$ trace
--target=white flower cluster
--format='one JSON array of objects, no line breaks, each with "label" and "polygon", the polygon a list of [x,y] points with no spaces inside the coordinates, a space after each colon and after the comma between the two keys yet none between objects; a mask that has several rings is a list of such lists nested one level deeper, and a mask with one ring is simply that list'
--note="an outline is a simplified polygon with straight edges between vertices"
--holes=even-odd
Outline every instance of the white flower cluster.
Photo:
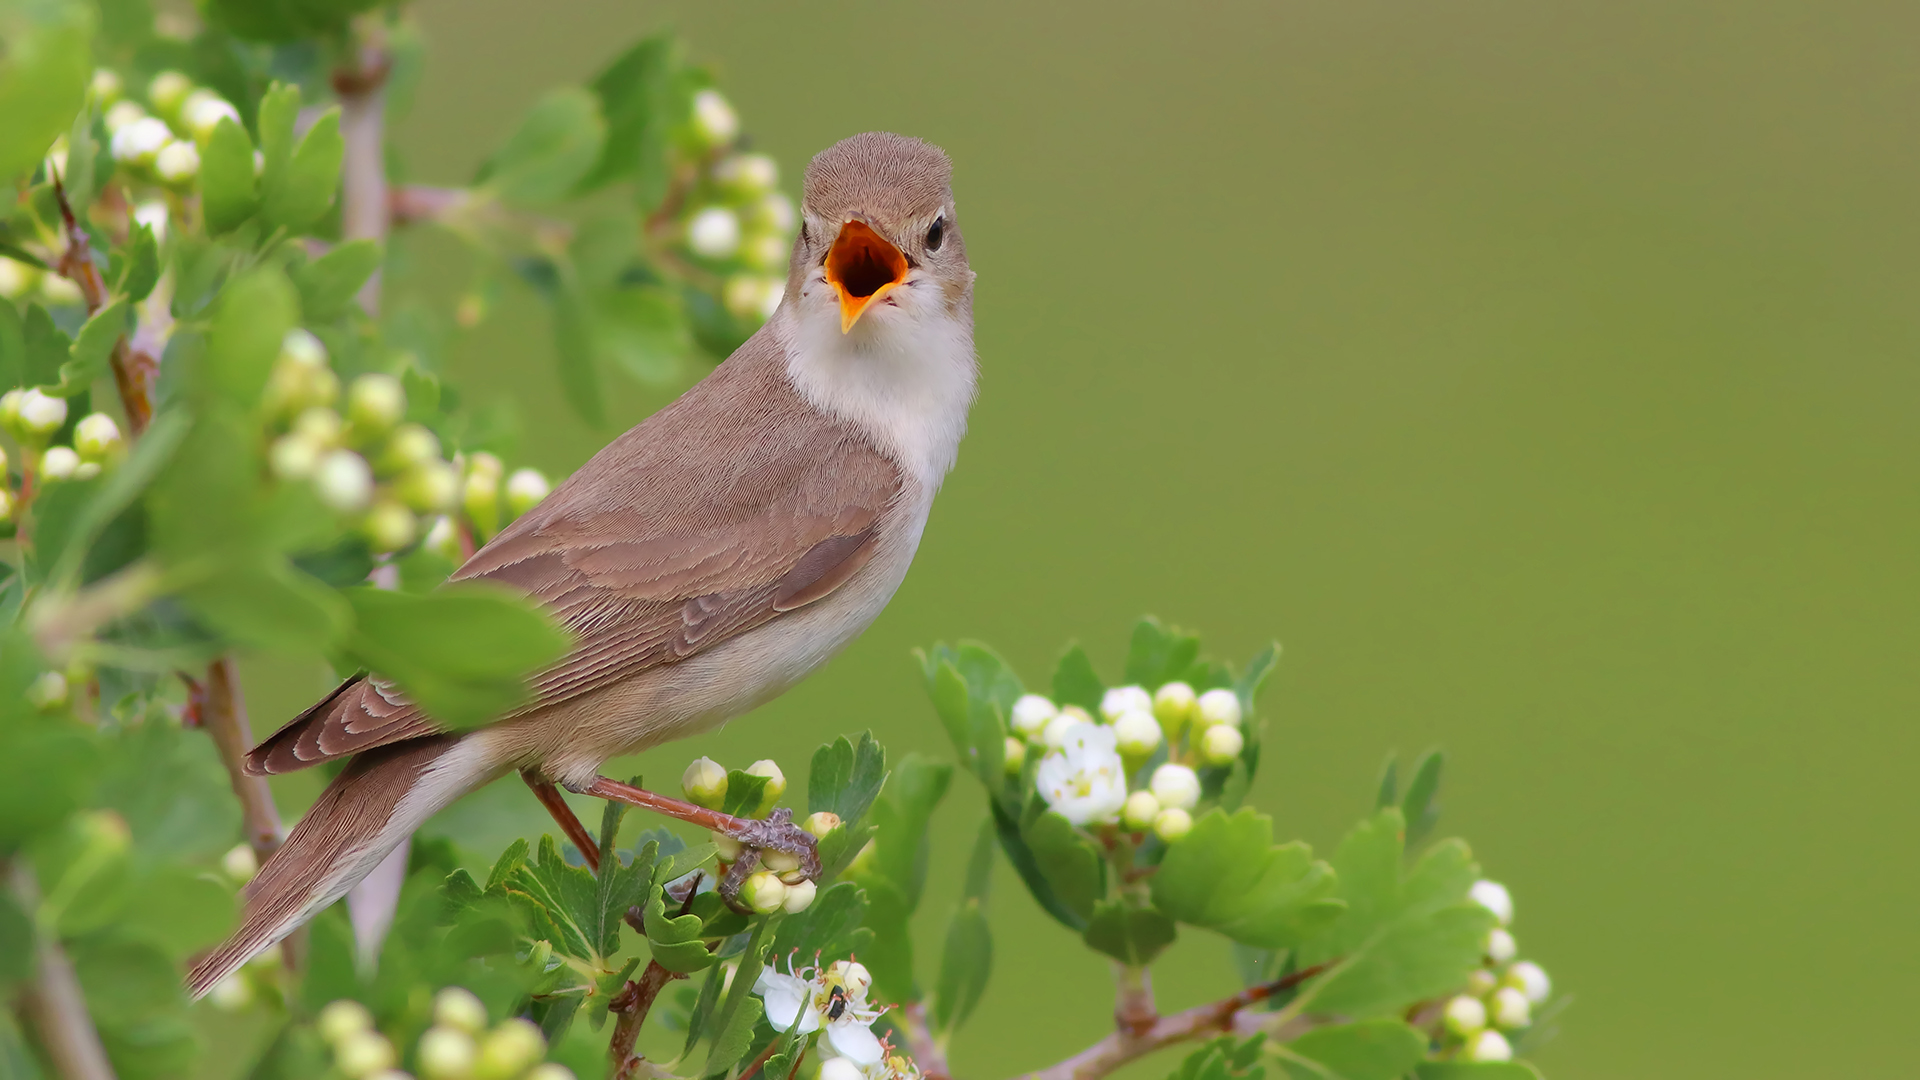
[{"label": "white flower cluster", "polygon": [[1470,898],[1494,913],[1498,924],[1488,935],[1484,966],[1472,973],[1466,991],[1448,1000],[1441,1015],[1442,1054],[1473,1062],[1500,1062],[1512,1059],[1514,1050],[1508,1034],[1528,1027],[1534,1023],[1534,1010],[1551,998],[1551,981],[1542,967],[1530,961],[1516,960],[1517,946],[1508,927],[1513,919],[1513,901],[1505,886],[1490,880],[1479,880],[1470,888]]},{"label": "white flower cluster", "polygon": [[[548,1047],[539,1027],[526,1019],[512,1018],[488,1029],[486,1009],[472,993],[457,987],[448,987],[435,996],[432,1025],[419,1037],[415,1057],[422,1080],[574,1080],[574,1074],[562,1065],[542,1062]],[[412,1080],[412,1075],[397,1069],[398,1056],[392,1043],[374,1027],[373,1017],[360,1003],[341,999],[321,1009],[315,1025],[332,1052],[335,1071],[350,1080]]]},{"label": "white flower cluster", "polygon": [[[741,891],[741,900],[758,914],[799,913],[811,905],[817,893],[817,886],[800,868],[799,858],[791,853],[770,850],[757,853],[759,869],[749,875]],[[682,789],[689,802],[711,809],[723,807],[729,787],[728,769],[708,757],[695,759],[683,774]],[[788,788],[782,769],[772,759],[761,759],[742,770],[749,775],[767,778],[757,806],[745,808],[749,817],[765,817]],[[838,815],[824,811],[811,814],[801,826],[815,838],[824,838],[842,824]],[[712,833],[722,864],[732,863],[746,853],[738,841],[719,832]]]},{"label": "white flower cluster", "polygon": [[67,400],[33,388],[11,390],[0,396],[0,430],[11,437],[21,458],[20,484],[14,484],[7,451],[0,447],[0,528],[12,523],[19,506],[38,488],[52,483],[93,478],[124,455],[124,445],[117,422],[104,413],[90,413],[73,425],[66,445],[54,441],[67,426],[69,411]]},{"label": "white flower cluster", "polygon": [[476,546],[545,497],[551,486],[538,471],[523,468],[506,477],[500,459],[483,452],[444,459],[438,438],[423,425],[403,422],[408,400],[400,380],[386,373],[361,374],[346,388],[344,413],[334,408],[342,392],[322,341],[302,328],[287,333],[264,394],[274,435],[268,453],[269,469],[282,482],[310,482],[321,501],[359,529],[376,553],[405,549],[424,534],[428,548],[456,563],[463,560],[468,543]]},{"label": "white flower cluster", "polygon": [[[1244,748],[1242,705],[1233,691],[1219,687],[1199,694],[1186,682],[1166,683],[1151,692],[1139,685],[1107,689],[1102,698],[1097,719],[1076,705],[1058,706],[1043,695],[1025,694],[1014,703],[1009,720],[1014,734],[1006,739],[1005,760],[1009,774],[1022,773],[1032,750],[1043,754],[1034,771],[1034,785],[1051,808],[1078,826],[1121,824],[1131,831],[1151,831],[1169,843],[1188,833],[1203,788],[1196,768],[1230,766]],[[1157,766],[1138,789],[1129,791],[1131,777],[1164,748],[1167,761]]]},{"label": "white flower cluster", "polygon": [[792,200],[778,189],[779,169],[770,155],[738,151],[740,124],[736,111],[719,91],[709,88],[695,94],[690,127],[701,156],[699,180],[682,221],[685,250],[725,274],[721,298],[726,309],[737,318],[758,323],[770,317],[782,299],[798,215]]},{"label": "white flower cluster", "polygon": [[865,966],[852,960],[794,970],[790,957],[785,974],[776,965],[767,965],[757,978],[753,991],[763,997],[768,1022],[779,1033],[797,1029],[802,1036],[819,1034],[817,1042],[823,1056],[819,1073],[820,1080],[920,1080],[921,1072],[911,1059],[894,1052],[887,1042],[874,1035],[870,1027],[886,1010],[872,1008],[867,997],[873,981]]}]

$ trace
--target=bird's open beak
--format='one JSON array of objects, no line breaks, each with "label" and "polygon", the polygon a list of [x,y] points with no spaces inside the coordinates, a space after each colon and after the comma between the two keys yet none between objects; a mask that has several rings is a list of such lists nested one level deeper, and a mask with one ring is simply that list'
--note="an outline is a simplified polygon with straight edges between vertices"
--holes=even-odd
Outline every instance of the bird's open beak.
[{"label": "bird's open beak", "polygon": [[868,307],[905,280],[909,269],[907,259],[898,249],[862,221],[852,220],[843,225],[826,258],[825,275],[839,296],[843,334],[849,331]]}]

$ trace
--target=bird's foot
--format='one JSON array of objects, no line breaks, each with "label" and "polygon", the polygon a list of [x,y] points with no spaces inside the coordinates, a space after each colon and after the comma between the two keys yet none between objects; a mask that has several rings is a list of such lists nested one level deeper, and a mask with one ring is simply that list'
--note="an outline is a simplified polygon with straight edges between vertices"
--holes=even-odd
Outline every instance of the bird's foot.
[{"label": "bird's foot", "polygon": [[816,838],[792,822],[792,810],[778,807],[764,820],[730,815],[651,792],[604,777],[597,777],[593,782],[575,790],[580,793],[646,808],[709,830],[738,842],[743,849],[717,887],[729,907],[745,911],[737,898],[747,878],[763,863],[762,853],[775,852],[792,857],[809,880],[817,880],[821,872]]}]

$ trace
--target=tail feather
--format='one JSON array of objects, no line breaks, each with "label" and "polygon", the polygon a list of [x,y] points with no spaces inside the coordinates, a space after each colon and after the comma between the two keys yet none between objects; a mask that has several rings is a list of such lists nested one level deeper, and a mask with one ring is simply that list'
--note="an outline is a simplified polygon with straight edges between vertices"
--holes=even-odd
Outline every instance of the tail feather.
[{"label": "tail feather", "polygon": [[336,777],[243,892],[247,907],[241,925],[228,940],[193,966],[186,983],[193,998],[204,996],[216,983],[283,938],[346,893],[435,812],[489,780],[499,771],[489,768],[478,744],[456,736],[435,736],[387,746],[359,755]]}]

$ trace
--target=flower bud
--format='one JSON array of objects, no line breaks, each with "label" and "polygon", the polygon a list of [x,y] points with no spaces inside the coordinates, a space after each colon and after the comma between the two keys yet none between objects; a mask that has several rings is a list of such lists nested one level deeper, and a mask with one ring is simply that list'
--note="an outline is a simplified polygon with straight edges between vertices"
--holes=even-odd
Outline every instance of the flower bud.
[{"label": "flower bud", "polygon": [[0,487],[0,526],[13,522],[15,505],[12,493],[4,487]]},{"label": "flower bud", "polygon": [[1463,1051],[1463,1057],[1469,1062],[1503,1062],[1511,1060],[1513,1053],[1510,1043],[1498,1031],[1484,1030],[1468,1040]]},{"label": "flower bud", "polygon": [[183,127],[198,143],[205,144],[222,119],[231,119],[240,124],[240,117],[236,108],[212,90],[200,89],[189,95],[180,110],[180,119]]},{"label": "flower bud", "polygon": [[725,768],[710,758],[702,756],[691,763],[683,774],[682,783],[683,793],[689,802],[710,809],[718,809],[724,802],[728,786],[728,774]]},{"label": "flower bud", "polygon": [[0,298],[16,300],[28,294],[37,286],[40,272],[38,268],[9,258],[0,257]]},{"label": "flower bud", "polygon": [[742,262],[757,270],[769,272],[785,267],[789,261],[791,250],[790,243],[787,238],[773,233],[754,233],[744,241],[741,252]]},{"label": "flower bud", "polygon": [[448,463],[437,459],[415,464],[400,478],[396,487],[396,495],[406,506],[421,513],[440,513],[453,509],[459,501],[460,481],[457,471]]},{"label": "flower bud", "polygon": [[762,759],[748,766],[745,772],[750,775],[768,778],[763,790],[759,804],[753,811],[753,816],[761,816],[770,811],[787,788],[787,783],[783,773],[777,764],[770,759]]},{"label": "flower bud", "polygon": [[1174,681],[1161,686],[1153,695],[1153,712],[1163,725],[1170,738],[1177,736],[1191,718],[1197,703],[1195,692],[1189,684],[1181,681]]},{"label": "flower bud", "polygon": [[763,915],[772,914],[783,907],[788,889],[775,873],[760,871],[749,876],[739,896],[755,913]]},{"label": "flower bud", "polygon": [[1157,798],[1150,791],[1135,791],[1129,795],[1122,809],[1122,821],[1128,829],[1135,831],[1143,831],[1153,826],[1162,809]]},{"label": "flower bud", "polygon": [[1178,808],[1167,808],[1161,810],[1153,822],[1154,833],[1164,842],[1173,843],[1183,838],[1191,831],[1193,824],[1191,814],[1186,810]]},{"label": "flower bud", "polygon": [[1453,998],[1445,1006],[1443,1018],[1446,1029],[1463,1039],[1470,1038],[1487,1026],[1487,1010],[1480,1000],[1471,996],[1461,995]]},{"label": "flower bud", "polygon": [[470,522],[483,537],[489,537],[498,530],[500,522],[500,475],[497,469],[490,470],[481,467],[481,458],[491,459],[491,455],[476,454],[469,467],[462,494],[462,508]]},{"label": "flower bud", "polygon": [[69,414],[66,399],[46,394],[34,387],[22,391],[17,401],[17,434],[23,442],[38,446],[64,425]]},{"label": "flower bud", "polygon": [[444,515],[435,518],[426,535],[423,544],[428,551],[449,561],[459,563],[462,555],[458,530],[451,518]]},{"label": "flower bud", "polygon": [[856,960],[834,961],[828,968],[827,979],[828,983],[838,982],[846,988],[850,996],[861,997],[871,988],[873,979],[868,968]]},{"label": "flower bud", "polygon": [[769,849],[759,852],[759,864],[767,870],[783,877],[798,869],[800,864],[800,859],[798,855],[788,852]]},{"label": "flower bud", "polygon": [[1502,987],[1492,997],[1490,1010],[1494,1026],[1506,1030],[1527,1027],[1531,1023],[1530,1004],[1523,991],[1513,987]]},{"label": "flower bud", "polygon": [[741,230],[738,218],[728,207],[709,206],[698,211],[689,220],[686,233],[687,247],[695,254],[704,258],[718,260],[730,257],[738,250],[741,240]]},{"label": "flower bud", "polygon": [[285,481],[297,481],[312,477],[326,451],[320,443],[298,433],[282,436],[274,441],[269,448],[269,469],[276,478]]},{"label": "flower bud", "polygon": [[128,123],[112,133],[110,141],[110,154],[115,161],[131,167],[147,167],[153,165],[160,151],[175,139],[164,120],[148,116],[143,116]]},{"label": "flower bud", "polygon": [[705,147],[718,147],[732,142],[739,134],[739,118],[733,107],[719,91],[709,88],[695,93],[692,104],[692,132]]},{"label": "flower bud", "polygon": [[167,144],[154,156],[154,173],[162,183],[178,186],[190,183],[197,177],[200,166],[200,156],[194,142],[175,140]]},{"label": "flower bud", "polygon": [[440,444],[438,439],[427,427],[414,423],[404,423],[395,428],[388,437],[380,452],[379,463],[384,470],[400,472],[421,463],[440,460]]},{"label": "flower bud", "polygon": [[223,977],[208,991],[207,999],[216,1009],[226,1012],[237,1012],[244,1009],[253,1002],[255,996],[252,984],[244,975],[236,972]]},{"label": "flower bud", "polygon": [[120,431],[111,417],[103,413],[96,412],[83,417],[76,425],[73,439],[74,447],[81,458],[88,461],[103,462],[120,450],[123,444]]},{"label": "flower bud", "polygon": [[1200,784],[1197,775],[1191,767],[1170,763],[1159,766],[1152,775],[1149,786],[1151,790],[1163,806],[1189,811],[1197,804],[1200,794]]},{"label": "flower bud", "polygon": [[95,104],[106,106],[118,100],[124,91],[124,82],[118,73],[108,68],[99,68],[94,71],[89,86],[89,92]]},{"label": "flower bud", "polygon": [[773,190],[749,206],[745,212],[751,224],[778,236],[791,237],[798,225],[798,215],[792,199],[782,192]]},{"label": "flower bud", "polygon": [[65,706],[69,696],[68,680],[61,672],[47,671],[36,677],[29,685],[25,693],[27,703],[44,712],[53,711]]},{"label": "flower bud", "polygon": [[329,408],[315,406],[305,409],[295,418],[292,431],[311,440],[323,448],[331,448],[338,445],[344,430],[344,423],[338,413]]},{"label": "flower bud", "polygon": [[1137,762],[1151,755],[1161,744],[1163,740],[1160,725],[1151,712],[1143,709],[1129,709],[1118,716],[1114,722],[1117,749],[1124,757]]},{"label": "flower bud", "polygon": [[373,503],[361,524],[361,530],[375,553],[386,553],[400,550],[411,544],[417,536],[417,521],[412,511],[402,504],[387,498],[383,498]]},{"label": "flower bud", "polygon": [[457,986],[450,986],[443,989],[435,996],[433,1014],[435,1024],[444,1028],[476,1034],[483,1030],[487,1023],[487,1013],[480,999],[468,990]]},{"label": "flower bud", "polygon": [[146,96],[149,104],[158,115],[169,117],[175,115],[194,88],[191,78],[178,71],[166,70],[155,75],[148,85]]},{"label": "flower bud", "polygon": [[136,122],[147,117],[147,113],[143,106],[128,99],[116,103],[109,107],[103,116],[103,125],[110,136],[114,135]]},{"label": "flower bud", "polygon": [[810,814],[802,823],[802,829],[819,839],[823,839],[842,825],[842,820],[838,814],[828,811],[821,811]]},{"label": "flower bud", "polygon": [[157,240],[165,240],[170,219],[169,207],[165,201],[158,199],[150,199],[136,205],[133,209],[131,216],[135,222],[147,227]]},{"label": "flower bud", "polygon": [[546,1049],[545,1039],[539,1027],[524,1018],[514,1018],[503,1022],[482,1040],[473,1075],[476,1080],[508,1080],[519,1076],[544,1056]]},{"label": "flower bud", "polygon": [[1035,694],[1026,694],[1015,700],[1010,713],[1010,722],[1015,732],[1024,738],[1030,739],[1041,734],[1051,719],[1059,713],[1053,702],[1043,696]]},{"label": "flower bud", "polygon": [[1509,892],[1504,885],[1490,880],[1482,879],[1474,883],[1469,892],[1470,898],[1495,914],[1499,925],[1504,926],[1510,924],[1514,914],[1513,903]]},{"label": "flower bud", "polygon": [[73,449],[63,446],[55,446],[46,450],[41,458],[40,469],[42,479],[48,481],[62,481],[72,478],[81,461],[80,457]]},{"label": "flower bud", "polygon": [[576,1080],[575,1074],[565,1066],[557,1063],[547,1062],[535,1066],[530,1071],[526,1073],[522,1080]]},{"label": "flower bud", "polygon": [[718,859],[722,862],[731,863],[737,861],[744,853],[744,848],[740,841],[723,833],[712,831],[709,838],[716,846]]},{"label": "flower bud", "polygon": [[717,163],[713,169],[713,177],[717,185],[731,194],[744,199],[757,197],[774,189],[778,182],[778,166],[769,155],[758,153],[731,154]]},{"label": "flower bud", "polygon": [[1009,776],[1018,776],[1025,765],[1026,744],[1018,738],[1009,736],[1004,739],[1003,754],[1003,771]]},{"label": "flower bud", "polygon": [[1485,948],[1485,956],[1496,965],[1511,961],[1517,953],[1517,945],[1511,933],[1503,928],[1494,928],[1489,934]]},{"label": "flower bud", "polygon": [[330,1003],[321,1009],[316,1018],[316,1027],[325,1041],[336,1046],[350,1036],[373,1029],[373,1018],[366,1008],[358,1002],[350,999],[341,999]]},{"label": "flower bud", "polygon": [[547,496],[551,489],[549,482],[541,472],[531,468],[522,468],[514,472],[508,477],[505,487],[505,500],[509,515],[516,518],[530,510]]},{"label": "flower bud", "polygon": [[1217,688],[1200,695],[1196,703],[1195,715],[1197,723],[1209,726],[1218,724],[1237,728],[1242,722],[1242,711],[1239,699],[1232,690]]},{"label": "flower bud", "polygon": [[245,843],[234,845],[221,859],[222,870],[235,882],[243,884],[253,878],[258,870],[257,856],[251,846]]},{"label": "flower bud", "polygon": [[1546,972],[1537,964],[1530,961],[1520,961],[1510,966],[1502,982],[1520,990],[1531,1005],[1543,1004],[1551,995],[1551,982]]},{"label": "flower bud", "polygon": [[818,1080],[866,1080],[865,1072],[850,1059],[843,1057],[831,1057],[821,1063]]},{"label": "flower bud", "polygon": [[813,881],[804,879],[797,883],[787,885],[782,907],[787,914],[797,914],[807,909],[813,902],[817,894],[817,886]]},{"label": "flower bud", "polygon": [[315,490],[324,504],[339,513],[354,513],[366,508],[372,497],[373,481],[371,470],[364,459],[351,450],[339,449],[328,452],[320,459],[314,471]]},{"label": "flower bud", "polygon": [[1059,749],[1065,747],[1075,729],[1090,722],[1086,717],[1084,711],[1076,711],[1063,710],[1048,721],[1042,736],[1042,743],[1050,749]]},{"label": "flower bud", "polygon": [[1485,998],[1497,987],[1498,979],[1493,972],[1485,968],[1476,968],[1468,974],[1467,990],[1470,995],[1480,998]]},{"label": "flower bud", "polygon": [[1152,697],[1144,688],[1137,686],[1125,686],[1108,689],[1103,695],[1099,710],[1102,718],[1108,722],[1113,722],[1123,713],[1131,710],[1152,711]]},{"label": "flower bud", "polygon": [[1244,746],[1244,737],[1239,729],[1223,724],[1218,724],[1206,728],[1201,740],[1200,755],[1207,764],[1217,766],[1229,765],[1238,758]]},{"label": "flower bud", "polygon": [[368,373],[357,377],[349,387],[346,413],[348,421],[357,430],[371,436],[384,434],[402,419],[406,410],[406,399],[403,387],[398,378],[382,373]]},{"label": "flower bud", "polygon": [[478,1047],[472,1035],[467,1031],[450,1027],[435,1026],[427,1030],[421,1037],[418,1044],[417,1060],[422,1076],[428,1080],[464,1080],[469,1076],[478,1056]]}]

